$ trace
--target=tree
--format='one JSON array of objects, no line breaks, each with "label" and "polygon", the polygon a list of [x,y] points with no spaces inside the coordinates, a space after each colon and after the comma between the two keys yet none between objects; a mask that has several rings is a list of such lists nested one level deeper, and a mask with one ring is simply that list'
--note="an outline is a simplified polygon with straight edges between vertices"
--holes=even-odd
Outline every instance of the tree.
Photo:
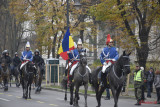
[{"label": "tree", "polygon": [[[149,52],[149,40],[151,28],[154,26],[156,26],[156,24],[159,20],[160,5],[160,1],[158,0],[103,0],[103,2],[99,4],[92,7],[91,10],[92,15],[94,15],[98,21],[99,20],[104,21],[109,20],[109,21],[114,23],[115,26],[117,26],[117,29],[121,30],[123,37],[128,39],[128,40],[132,40],[132,43],[136,49],[138,62],[140,65],[145,67]],[[126,45],[128,41],[126,41],[125,43]],[[136,32],[133,31],[137,30],[136,31]],[[134,20],[134,24],[133,22]]]},{"label": "tree", "polygon": [[0,52],[1,52],[6,49],[8,49],[10,51],[10,55],[13,56],[14,56],[14,52],[17,51],[21,41],[22,35],[24,33],[22,23],[22,21],[17,21],[14,14],[11,14],[13,13],[9,10],[12,10],[13,7],[10,4],[10,0],[1,0],[0,5],[0,32],[1,36],[0,43]]}]

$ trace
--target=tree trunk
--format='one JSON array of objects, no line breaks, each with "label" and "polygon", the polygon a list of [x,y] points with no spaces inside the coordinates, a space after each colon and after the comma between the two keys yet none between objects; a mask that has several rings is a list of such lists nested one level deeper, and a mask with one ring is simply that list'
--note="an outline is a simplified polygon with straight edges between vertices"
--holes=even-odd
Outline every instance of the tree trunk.
[{"label": "tree trunk", "polygon": [[52,58],[55,58],[56,56],[55,50],[56,48],[56,43],[57,37],[57,33],[56,33],[53,40],[52,51]]}]

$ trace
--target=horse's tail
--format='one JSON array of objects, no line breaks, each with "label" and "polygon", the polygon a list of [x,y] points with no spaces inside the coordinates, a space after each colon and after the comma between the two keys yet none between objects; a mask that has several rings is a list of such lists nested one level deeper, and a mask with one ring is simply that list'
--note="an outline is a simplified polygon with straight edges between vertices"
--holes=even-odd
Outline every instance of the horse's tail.
[{"label": "horse's tail", "polygon": [[68,77],[64,76],[61,82],[61,87],[64,89],[66,89],[67,85],[67,78]]},{"label": "horse's tail", "polygon": [[98,80],[99,82],[98,77],[98,73],[101,71],[102,67],[97,67],[94,71],[93,69],[92,76],[92,85],[91,86],[94,91],[96,89],[100,87],[99,86]]}]

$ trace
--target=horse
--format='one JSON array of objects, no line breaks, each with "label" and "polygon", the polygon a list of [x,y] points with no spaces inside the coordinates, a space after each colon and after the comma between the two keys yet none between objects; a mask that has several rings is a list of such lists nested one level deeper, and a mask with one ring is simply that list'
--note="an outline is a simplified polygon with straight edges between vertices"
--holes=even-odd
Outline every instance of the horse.
[{"label": "horse", "polygon": [[[13,76],[15,77],[16,87],[19,87],[20,85],[20,79],[19,75],[20,77],[19,72],[20,72],[19,69],[20,65],[19,65],[15,67],[14,66],[13,71],[10,77],[10,81],[11,81]],[[11,87],[11,84],[10,85]]]},{"label": "horse", "polygon": [[[31,63],[33,62],[26,60],[26,64],[23,66],[21,71],[22,73],[22,84],[23,94],[23,98],[27,99],[29,97],[30,100],[31,98],[31,85],[33,81],[35,68],[34,69],[34,64]],[[29,88],[29,92],[28,94],[28,90]]]},{"label": "horse", "polygon": [[[80,59],[79,63],[77,67],[74,71],[73,78],[74,82],[72,83],[74,84],[73,87],[75,86],[75,97],[73,103],[73,104],[75,107],[79,107],[78,101],[79,99],[79,87],[83,85],[85,90],[84,89],[85,93],[84,95],[85,101],[85,107],[87,107],[87,92],[88,88],[89,76],[89,72],[87,68],[86,67],[87,63],[87,59],[86,54],[85,52],[80,52]],[[73,94],[72,92],[71,99],[72,100],[73,98]]]},{"label": "horse", "polygon": [[8,83],[10,74],[10,70],[8,66],[7,61],[5,58],[3,58],[1,64],[2,69],[1,70],[1,79],[3,83],[4,89],[4,91],[8,91]]},{"label": "horse", "polygon": [[69,87],[70,93],[70,105],[73,105],[73,95],[74,85],[72,82],[71,84],[67,86],[68,81],[68,77],[66,77],[70,75],[69,74],[68,69],[70,70],[71,66],[68,67],[70,68],[66,69],[64,75],[64,76],[61,82],[61,85],[64,90],[65,88],[65,95],[64,100],[67,101],[67,90]]},{"label": "horse", "polygon": [[[86,69],[87,62],[86,53],[84,52],[80,52],[80,58],[79,63],[77,67],[74,71],[73,76],[73,80],[74,80],[69,87],[70,89],[70,105],[72,105],[76,107],[80,106],[78,104],[78,100],[80,99],[79,95],[78,91],[79,93],[79,87],[83,85],[84,85],[85,91],[84,98],[85,96],[85,107],[87,107],[87,95],[88,85],[89,77],[89,73],[88,69]],[[62,81],[62,83],[61,83],[63,88],[65,88],[65,97],[64,99],[66,102],[67,98],[67,72],[65,72],[65,76]],[[73,97],[74,85],[76,89],[75,90],[75,96],[74,100]]]},{"label": "horse", "polygon": [[41,89],[42,78],[42,74],[40,66],[37,65],[39,64],[35,64],[37,69],[37,72],[35,78],[35,84],[36,88],[35,93],[40,93]]},{"label": "horse", "polygon": [[[122,89],[122,87],[127,75],[130,73],[130,62],[129,55],[132,53],[127,54],[124,50],[123,53],[117,61],[116,63],[112,64],[110,68],[109,67],[109,72],[107,76],[109,82],[109,86],[111,89],[114,99],[114,107],[118,107],[118,104],[117,106],[119,96]],[[102,67],[99,67],[93,71],[92,74],[92,80],[93,82],[92,87],[95,88],[96,95],[96,99],[98,104],[96,107],[100,107],[101,105],[101,98],[102,94],[104,91],[108,86],[108,84],[105,84],[105,86],[101,86],[100,88],[98,77],[98,73],[102,70]],[[107,79],[106,80],[107,82]]]}]

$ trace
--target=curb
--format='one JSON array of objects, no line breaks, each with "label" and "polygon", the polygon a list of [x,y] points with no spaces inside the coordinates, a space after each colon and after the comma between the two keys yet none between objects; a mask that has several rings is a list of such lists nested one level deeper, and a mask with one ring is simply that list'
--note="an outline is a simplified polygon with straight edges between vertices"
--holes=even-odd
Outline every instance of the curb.
[{"label": "curb", "polygon": [[[55,88],[41,87],[43,88],[41,89],[48,90],[61,92],[65,92],[65,90],[56,88]],[[126,99],[130,98],[128,99],[135,99],[135,97],[133,96],[124,96],[120,95],[120,98]],[[86,94],[91,97],[96,97],[96,94]],[[79,92],[79,95],[85,95],[83,93]],[[102,98],[105,98],[107,96],[103,95],[102,94]],[[69,93],[69,91],[66,92]]]}]

